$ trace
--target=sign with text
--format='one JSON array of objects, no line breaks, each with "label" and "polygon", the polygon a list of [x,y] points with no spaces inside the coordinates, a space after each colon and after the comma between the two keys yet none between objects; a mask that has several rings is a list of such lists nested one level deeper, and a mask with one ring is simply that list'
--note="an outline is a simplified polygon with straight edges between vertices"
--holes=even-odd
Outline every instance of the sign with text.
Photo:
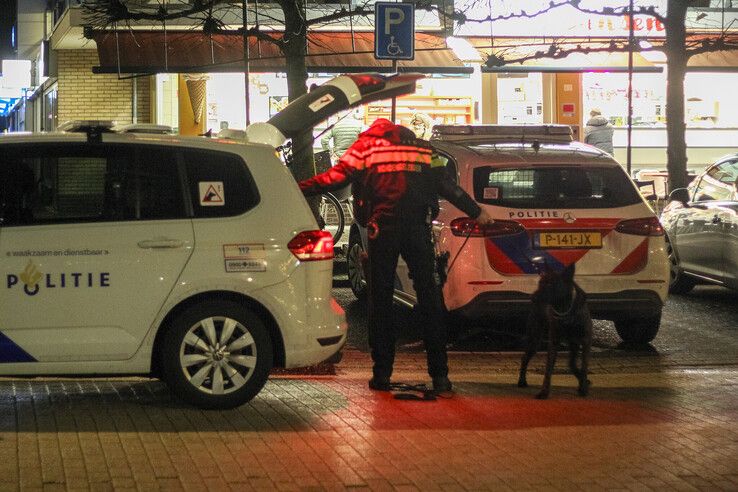
[{"label": "sign with text", "polygon": [[414,60],[414,4],[387,2],[376,2],[375,7],[375,39],[374,50],[376,59],[405,60]]}]

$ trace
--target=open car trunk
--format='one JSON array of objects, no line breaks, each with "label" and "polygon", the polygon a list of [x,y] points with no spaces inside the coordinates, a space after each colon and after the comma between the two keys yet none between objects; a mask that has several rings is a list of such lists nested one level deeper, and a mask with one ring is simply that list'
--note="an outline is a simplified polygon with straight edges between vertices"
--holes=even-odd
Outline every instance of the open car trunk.
[{"label": "open car trunk", "polygon": [[416,87],[416,81],[424,76],[420,74],[408,73],[385,76],[377,74],[355,74],[339,76],[303,95],[290,103],[266,123],[254,123],[245,130],[248,141],[267,144],[277,147],[283,144],[286,139],[292,138],[307,128],[314,126],[343,110],[375,101],[413,93]]}]

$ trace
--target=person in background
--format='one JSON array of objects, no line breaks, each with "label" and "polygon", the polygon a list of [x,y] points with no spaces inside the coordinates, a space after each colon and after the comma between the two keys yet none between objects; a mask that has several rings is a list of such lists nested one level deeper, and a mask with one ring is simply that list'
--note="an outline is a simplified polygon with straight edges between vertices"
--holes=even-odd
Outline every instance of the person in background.
[{"label": "person in background", "polygon": [[426,140],[430,139],[432,131],[433,123],[429,115],[422,113],[416,113],[411,117],[410,124],[411,128],[415,134],[417,138]]},{"label": "person in background", "polygon": [[444,320],[445,310],[440,286],[435,274],[436,269],[435,256],[430,224],[438,211],[438,195],[442,196],[479,223],[488,224],[493,220],[467,193],[448,178],[445,172],[445,159],[435,154],[428,141],[418,139],[410,129],[381,118],[373,123],[346,152],[334,167],[298,184],[306,196],[336,189],[352,182],[354,186],[355,219],[368,230],[368,264],[365,269],[368,286],[368,317],[369,339],[374,366],[369,388],[378,391],[389,391],[395,353],[396,336],[392,312],[394,278],[399,256],[407,263],[418,299],[418,310],[423,319],[424,342],[427,355],[428,372],[432,379],[434,391],[440,393],[451,391],[453,386],[449,380],[446,348],[447,336]]},{"label": "person in background", "polygon": [[355,111],[349,115],[339,120],[321,139],[321,145],[322,149],[329,152],[331,157],[332,162],[336,162],[356,140],[363,129],[363,125],[361,119],[361,115],[359,111]]},{"label": "person in background", "polygon": [[590,118],[587,122],[584,132],[584,142],[599,148],[604,151],[612,155],[613,153],[613,136],[614,130],[608,119],[604,117],[599,109],[592,109],[590,112]]}]

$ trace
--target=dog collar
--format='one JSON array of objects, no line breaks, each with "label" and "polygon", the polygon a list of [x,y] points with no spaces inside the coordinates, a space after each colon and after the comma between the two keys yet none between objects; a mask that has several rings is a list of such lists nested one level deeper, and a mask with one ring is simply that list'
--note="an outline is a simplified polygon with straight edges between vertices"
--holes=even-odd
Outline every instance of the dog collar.
[{"label": "dog collar", "polygon": [[551,308],[553,312],[555,317],[559,319],[564,318],[570,316],[575,304],[576,299],[578,294],[576,288],[572,287],[572,293],[570,306],[568,307],[566,311],[562,312],[557,311],[556,309],[552,304]]}]

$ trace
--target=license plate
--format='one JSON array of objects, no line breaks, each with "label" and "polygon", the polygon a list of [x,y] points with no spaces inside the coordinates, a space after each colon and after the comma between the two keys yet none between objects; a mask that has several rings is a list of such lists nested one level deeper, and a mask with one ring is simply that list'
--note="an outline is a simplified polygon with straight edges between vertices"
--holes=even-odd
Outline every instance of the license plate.
[{"label": "license plate", "polygon": [[583,232],[560,232],[540,232],[535,234],[534,239],[534,246],[539,249],[589,249],[602,247],[602,236],[600,232],[591,231]]}]

